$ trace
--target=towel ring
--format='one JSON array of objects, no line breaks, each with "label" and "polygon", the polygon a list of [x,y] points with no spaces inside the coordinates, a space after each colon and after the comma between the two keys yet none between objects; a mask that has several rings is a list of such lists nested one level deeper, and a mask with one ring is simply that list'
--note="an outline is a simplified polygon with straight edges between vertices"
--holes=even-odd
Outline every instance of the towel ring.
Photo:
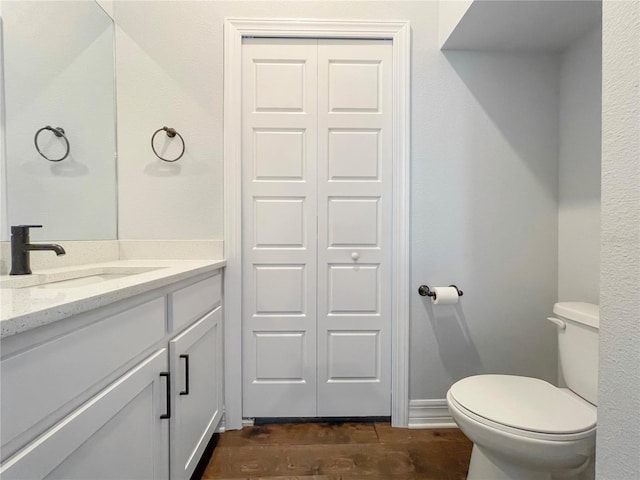
[{"label": "towel ring", "polygon": [[[41,156],[47,160],[53,162],[59,162],[65,159],[69,155],[70,151],[70,144],[68,140],[62,127],[52,127],[47,125],[47,126],[40,128],[35,134],[34,138],[34,142],[36,149]],[[40,133],[45,130],[50,130],[56,137],[61,138],[65,141],[66,145],[66,152],[61,158],[57,159],[53,159],[46,156],[40,149],[38,143],[38,137]]]},{"label": "towel ring", "polygon": [[[151,147],[154,153],[160,160],[171,163],[178,160],[184,155],[185,151],[185,143],[183,137],[173,128],[164,126],[154,132],[151,138]],[[177,135],[180,139],[182,143],[182,150],[180,154],[174,159],[168,159],[164,158],[158,154],[154,146],[154,140],[157,134],[162,131],[165,131],[168,137],[171,138],[175,137]]]}]

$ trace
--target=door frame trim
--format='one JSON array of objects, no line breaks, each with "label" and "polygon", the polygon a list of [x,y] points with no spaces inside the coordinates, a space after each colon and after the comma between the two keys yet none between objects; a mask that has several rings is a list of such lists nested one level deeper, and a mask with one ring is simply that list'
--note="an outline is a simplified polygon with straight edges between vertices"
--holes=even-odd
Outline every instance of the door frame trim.
[{"label": "door frame trim", "polygon": [[242,191],[241,136],[242,114],[240,106],[242,99],[242,37],[254,37],[388,39],[393,43],[393,149],[392,168],[393,172],[392,243],[392,272],[391,407],[392,426],[407,427],[409,410],[409,331],[410,291],[409,282],[410,224],[410,23],[406,21],[325,20],[299,19],[258,19],[226,18],[224,25],[224,248],[227,265],[224,277],[224,299],[225,429],[242,429]]}]

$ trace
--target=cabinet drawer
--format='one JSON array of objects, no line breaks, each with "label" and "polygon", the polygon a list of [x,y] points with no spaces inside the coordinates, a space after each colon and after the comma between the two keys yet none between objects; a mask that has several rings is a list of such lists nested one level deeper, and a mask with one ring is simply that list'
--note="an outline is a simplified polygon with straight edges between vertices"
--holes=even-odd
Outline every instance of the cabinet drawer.
[{"label": "cabinet drawer", "polygon": [[22,446],[17,438],[28,430],[31,438],[51,425],[67,412],[58,410],[84,392],[104,381],[106,377],[164,337],[165,333],[165,298],[161,297],[98,321],[5,359],[0,364],[2,382],[0,414],[2,419],[1,437],[3,458]]},{"label": "cabinet drawer", "polygon": [[220,304],[222,293],[222,276],[220,272],[215,275],[183,288],[170,294],[171,315],[170,316],[169,327],[170,331],[175,331],[197,320]]}]

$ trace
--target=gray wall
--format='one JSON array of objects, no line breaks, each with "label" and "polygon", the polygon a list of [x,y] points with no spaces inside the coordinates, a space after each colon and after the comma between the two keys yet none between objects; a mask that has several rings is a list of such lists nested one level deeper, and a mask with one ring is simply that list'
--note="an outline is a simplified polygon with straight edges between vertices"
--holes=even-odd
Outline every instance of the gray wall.
[{"label": "gray wall", "polygon": [[558,301],[583,301],[599,304],[600,251],[600,192],[601,170],[601,124],[602,102],[601,94],[602,74],[601,57],[602,45],[601,24],[597,26],[570,45],[562,55],[560,73],[560,143],[559,166],[559,240]]},{"label": "gray wall", "polygon": [[557,271],[557,209],[558,113],[557,64],[555,56],[470,52],[436,52],[432,47],[417,54],[419,64],[426,60],[425,88],[413,84],[414,108],[423,107],[414,130],[414,156],[412,166],[412,286],[425,282],[434,285],[458,284],[465,293],[459,307],[435,307],[420,297],[412,297],[411,344],[411,398],[443,398],[451,383],[468,375],[484,373],[505,373],[534,376],[554,381],[556,365],[555,330],[544,320],[556,299]]},{"label": "gray wall", "polygon": [[603,13],[603,117],[601,278],[600,373],[598,419],[597,478],[607,480],[640,478],[640,198],[640,2],[625,2],[605,1]]},{"label": "gray wall", "polygon": [[[386,19],[411,21],[412,31],[412,189],[411,284],[413,293],[422,282],[440,286],[455,282],[466,292],[460,305],[435,309],[415,293],[411,297],[410,395],[412,399],[442,399],[453,381],[473,373],[502,372],[556,379],[555,329],[543,319],[550,313],[557,294],[558,61],[554,56],[534,55],[443,53],[438,49],[438,2],[407,2],[197,1],[116,1],[119,131],[119,234],[122,239],[153,238],[167,239],[222,238],[223,219],[222,150],[223,124],[223,22],[225,17]],[[187,154],[173,167],[159,164],[148,147],[150,133],[164,125],[174,126],[187,141]]]}]

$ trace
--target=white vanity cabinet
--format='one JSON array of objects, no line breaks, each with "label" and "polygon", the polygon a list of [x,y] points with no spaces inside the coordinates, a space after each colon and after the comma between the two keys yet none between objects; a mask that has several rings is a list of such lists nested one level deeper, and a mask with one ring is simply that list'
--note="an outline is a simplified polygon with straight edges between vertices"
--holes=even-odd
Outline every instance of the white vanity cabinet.
[{"label": "white vanity cabinet", "polygon": [[59,322],[2,339],[1,380],[2,460],[0,475],[1,479],[189,479],[222,417],[222,270],[206,273]]},{"label": "white vanity cabinet", "polygon": [[170,421],[171,440],[170,445],[171,480],[178,480],[190,478],[221,418],[223,401],[222,386],[222,275],[218,274],[194,283],[173,292],[169,295],[169,328],[178,334],[169,341],[170,369],[172,373],[172,403],[174,412]]}]

